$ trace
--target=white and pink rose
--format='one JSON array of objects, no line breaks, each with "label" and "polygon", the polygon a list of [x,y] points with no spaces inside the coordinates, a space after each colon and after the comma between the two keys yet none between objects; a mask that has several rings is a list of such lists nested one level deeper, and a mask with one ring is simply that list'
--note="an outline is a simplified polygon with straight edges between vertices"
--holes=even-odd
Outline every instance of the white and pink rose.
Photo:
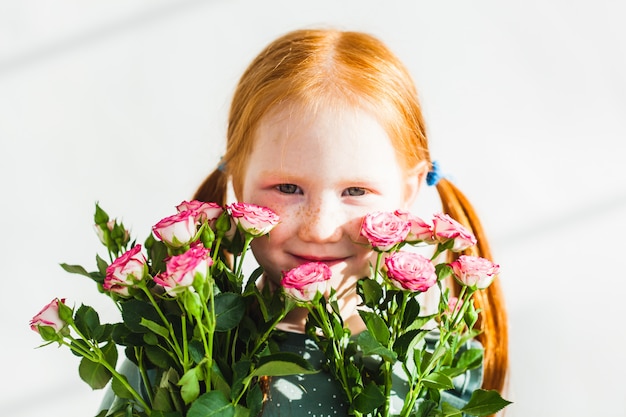
[{"label": "white and pink rose", "polygon": [[328,280],[330,280],[332,273],[330,269],[326,264],[317,262],[311,262],[303,264],[284,273],[281,283],[285,293],[297,301],[302,302],[310,302],[321,296],[326,292]]},{"label": "white and pink rose", "polygon": [[485,289],[491,284],[499,272],[499,265],[495,264],[487,259],[480,257],[466,255],[462,255],[455,261],[450,264],[456,279],[462,285],[475,289]]},{"label": "white and pink rose", "polygon": [[129,296],[129,287],[131,287],[144,278],[148,274],[147,260],[145,256],[141,251],[142,245],[136,245],[116,259],[107,267],[103,287],[105,290],[117,293],[124,296]]},{"label": "white and pink rose", "polygon": [[433,236],[433,227],[422,219],[406,211],[397,210],[393,213],[403,220],[408,222],[410,226],[410,230],[406,238],[406,241],[411,242],[424,242],[431,243],[434,241]]},{"label": "white and pink rose", "polygon": [[453,244],[450,250],[457,252],[464,250],[476,244],[477,242],[476,238],[468,229],[446,214],[440,213],[434,215],[433,220],[433,235],[435,240],[442,243],[448,242],[452,240]]},{"label": "white and pink rose", "polygon": [[197,223],[202,223],[206,222],[213,223],[224,211],[223,207],[216,203],[212,202],[204,202],[196,200],[190,201],[183,201],[176,207],[179,212],[189,211],[194,213],[194,217]]},{"label": "white and pink rose", "polygon": [[226,207],[236,225],[245,233],[251,236],[256,237],[262,236],[268,234],[279,222],[279,216],[269,208],[247,203],[237,202]]},{"label": "white and pink rose", "polygon": [[209,267],[213,264],[213,260],[210,256],[210,252],[201,244],[197,244],[192,246],[189,250],[179,255],[173,256],[166,260],[166,271],[154,277],[155,282],[165,288],[166,292],[173,296],[189,288],[192,288],[195,278],[199,274],[202,279],[206,279]]},{"label": "white and pink rose", "polygon": [[56,298],[48,304],[36,315],[30,320],[30,328],[40,334],[40,326],[47,326],[53,328],[56,333],[60,333],[67,325],[67,323],[59,317],[59,303],[64,304],[66,299],[60,299]]},{"label": "white and pink rose", "polygon": [[368,214],[364,217],[361,229],[361,235],[365,237],[373,248],[381,252],[385,252],[390,250],[405,240],[410,231],[410,223],[392,212],[374,212]]},{"label": "white and pink rose", "polygon": [[178,248],[188,245],[195,239],[197,233],[196,212],[192,210],[185,210],[163,219],[153,226],[152,230],[156,237],[171,247]]},{"label": "white and pink rose", "polygon": [[433,263],[427,258],[417,253],[404,251],[400,251],[391,254],[385,258],[385,264],[387,276],[393,285],[400,289],[416,292],[425,292],[437,282],[437,277]]}]

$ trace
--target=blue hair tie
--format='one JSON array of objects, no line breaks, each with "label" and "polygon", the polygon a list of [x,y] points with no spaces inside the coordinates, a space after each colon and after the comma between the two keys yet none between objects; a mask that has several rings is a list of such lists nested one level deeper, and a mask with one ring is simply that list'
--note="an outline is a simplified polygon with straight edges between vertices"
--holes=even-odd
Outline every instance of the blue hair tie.
[{"label": "blue hair tie", "polygon": [[427,174],[426,178],[426,182],[428,186],[436,186],[439,181],[439,180],[443,178],[443,176],[441,173],[440,167],[438,162],[436,161],[432,161],[432,168]]},{"label": "blue hair tie", "polygon": [[226,162],[225,162],[223,157],[221,157],[219,162],[217,168],[220,172],[225,172],[226,168]]}]

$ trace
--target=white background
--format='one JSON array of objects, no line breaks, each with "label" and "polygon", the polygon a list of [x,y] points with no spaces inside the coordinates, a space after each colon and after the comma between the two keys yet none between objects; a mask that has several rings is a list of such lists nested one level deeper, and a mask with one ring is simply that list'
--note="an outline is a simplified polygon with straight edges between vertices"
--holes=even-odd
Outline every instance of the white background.
[{"label": "white background", "polygon": [[[382,38],[408,64],[420,91],[435,158],[474,202],[491,237],[508,299],[511,334],[511,376],[508,417],[575,416],[626,416],[624,298],[623,237],[626,233],[626,167],[623,143],[626,138],[626,14],[621,1],[394,1],[332,0],[299,1],[50,0],[0,1],[0,211],[2,300],[0,304],[3,389],[0,395],[1,416],[93,416],[103,392],[93,392],[78,378],[78,360],[67,349],[37,348],[41,339],[27,327],[29,319],[54,297],[65,297],[70,305],[90,304],[100,310],[103,320],[117,319],[109,303],[87,278],[62,272],[59,262],[76,263],[95,270],[95,253],[101,249],[90,226],[95,202],[130,226],[135,237],[144,240],[153,223],[172,213],[176,204],[189,197],[222,153],[228,103],[239,75],[257,52],[280,33],[300,27],[329,26],[370,32]],[[430,189],[422,196],[426,202],[434,198]]]}]

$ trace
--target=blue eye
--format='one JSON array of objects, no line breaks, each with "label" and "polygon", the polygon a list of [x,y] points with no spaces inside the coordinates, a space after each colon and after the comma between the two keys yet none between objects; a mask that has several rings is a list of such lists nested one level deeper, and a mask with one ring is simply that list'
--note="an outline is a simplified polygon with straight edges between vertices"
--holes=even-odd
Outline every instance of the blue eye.
[{"label": "blue eye", "polygon": [[300,189],[297,185],[293,184],[280,184],[276,186],[276,189],[280,192],[286,194],[292,194],[301,193]]},{"label": "blue eye", "polygon": [[366,194],[366,190],[364,188],[358,187],[350,187],[345,190],[344,189],[343,195],[346,196],[352,196],[350,197],[358,196],[362,196]]}]

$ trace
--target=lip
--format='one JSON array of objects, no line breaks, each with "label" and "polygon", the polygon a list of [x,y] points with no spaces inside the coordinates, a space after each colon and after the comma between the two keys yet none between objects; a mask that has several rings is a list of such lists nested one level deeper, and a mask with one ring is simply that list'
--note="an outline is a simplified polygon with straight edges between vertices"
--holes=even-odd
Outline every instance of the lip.
[{"label": "lip", "polygon": [[330,267],[346,261],[350,257],[322,257],[311,255],[301,255],[291,254],[292,257],[295,258],[298,264],[302,264],[312,262],[316,262],[323,263]]}]

